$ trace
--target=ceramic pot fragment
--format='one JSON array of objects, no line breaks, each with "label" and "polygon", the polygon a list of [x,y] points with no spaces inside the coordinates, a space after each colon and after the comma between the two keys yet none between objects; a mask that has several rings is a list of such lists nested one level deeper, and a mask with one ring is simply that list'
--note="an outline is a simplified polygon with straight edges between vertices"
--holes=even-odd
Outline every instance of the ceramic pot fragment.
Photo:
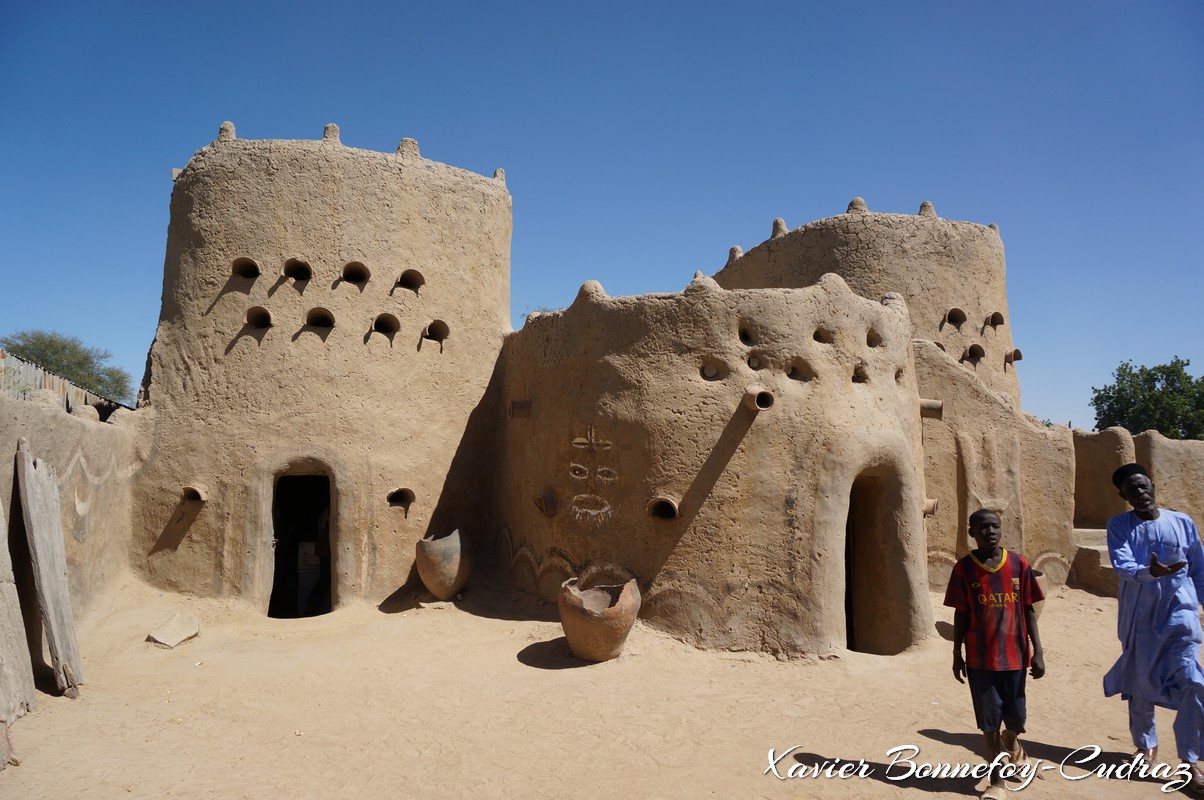
[{"label": "ceramic pot fragment", "polygon": [[466,583],[472,568],[472,558],[467,544],[458,529],[445,536],[437,538],[428,537],[416,542],[416,564],[419,575],[426,588],[437,598],[444,601],[453,599]]},{"label": "ceramic pot fragment", "polygon": [[597,586],[586,590],[580,590],[578,578],[571,578],[563,583],[558,598],[562,627],[573,654],[580,659],[599,662],[616,658],[622,651],[626,640],[640,609],[641,597],[636,580],[631,578],[626,584]]},{"label": "ceramic pot fragment", "polygon": [[[1033,574],[1037,585],[1041,590],[1044,596],[1048,597],[1049,586],[1043,571],[1034,569]],[[1033,603],[1034,616],[1039,619],[1046,601],[1044,600]]]}]

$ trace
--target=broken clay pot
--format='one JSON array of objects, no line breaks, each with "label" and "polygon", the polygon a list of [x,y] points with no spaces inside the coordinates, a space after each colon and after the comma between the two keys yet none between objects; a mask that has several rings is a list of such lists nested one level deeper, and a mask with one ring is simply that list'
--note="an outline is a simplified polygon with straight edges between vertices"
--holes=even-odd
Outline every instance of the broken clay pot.
[{"label": "broken clay pot", "polygon": [[627,637],[640,609],[641,597],[636,580],[632,579],[622,585],[604,585],[581,591],[577,578],[571,578],[563,583],[558,599],[562,627],[573,654],[580,659],[599,662],[615,658],[621,654]]},{"label": "broken clay pot", "polygon": [[[1043,595],[1047,596],[1049,588],[1045,575],[1043,571],[1034,569],[1033,574],[1037,585],[1041,590]],[[1045,599],[1032,604],[1035,617],[1039,618],[1045,604]]]},{"label": "broken clay pot", "polygon": [[438,538],[429,537],[416,542],[416,564],[419,575],[426,588],[439,600],[451,600],[463,588],[467,581],[472,568],[472,559],[468,546],[457,529],[445,536]]}]

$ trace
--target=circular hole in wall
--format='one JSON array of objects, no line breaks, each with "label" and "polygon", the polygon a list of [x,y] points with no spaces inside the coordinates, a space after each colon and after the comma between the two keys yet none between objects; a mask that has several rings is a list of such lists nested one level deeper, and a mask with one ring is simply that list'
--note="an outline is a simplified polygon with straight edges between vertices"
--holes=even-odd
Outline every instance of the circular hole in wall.
[{"label": "circular hole in wall", "polygon": [[441,343],[450,336],[450,329],[446,322],[436,319],[429,323],[424,330],[422,338]]},{"label": "circular hole in wall", "polygon": [[388,494],[387,499],[390,506],[402,508],[407,511],[412,503],[415,501],[415,494],[411,489],[405,488],[399,488]]},{"label": "circular hole in wall", "polygon": [[739,338],[742,343],[748,345],[753,344],[756,340],[750,328],[742,325],[738,331]]},{"label": "circular hole in wall", "polygon": [[897,383],[902,383],[904,378],[904,371],[902,368],[898,368],[895,373],[895,379]]},{"label": "circular hole in wall", "polygon": [[868,365],[863,361],[857,363],[854,367],[852,378],[853,383],[866,383],[869,379],[869,374]]},{"label": "circular hole in wall", "polygon": [[407,269],[401,273],[396,284],[398,287],[412,291],[418,294],[420,289],[425,283],[425,279],[421,272],[415,269]]},{"label": "circular hole in wall", "polygon": [[247,324],[254,328],[272,328],[272,313],[262,306],[254,306],[247,309]]},{"label": "circular hole in wall", "polygon": [[260,329],[265,329],[272,326],[272,318],[270,312],[264,308],[259,306],[248,309],[245,320],[247,325],[253,328]]},{"label": "circular hole in wall", "polygon": [[975,344],[968,347],[964,355],[964,360],[977,364],[985,356],[985,352],[982,346]]},{"label": "circular hole in wall", "polygon": [[376,332],[390,336],[398,332],[400,328],[400,322],[398,318],[392,314],[384,313],[376,317],[373,323],[372,330]]},{"label": "circular hole in wall", "polygon": [[817,342],[827,344],[833,344],[835,337],[833,331],[825,328],[817,328],[813,335],[813,339]]},{"label": "circular hole in wall", "polygon": [[750,355],[747,361],[749,367],[754,370],[760,370],[765,368],[769,365],[763,356],[754,355]]},{"label": "circular hole in wall", "polygon": [[284,276],[298,282],[310,280],[313,276],[313,271],[309,263],[299,259],[290,259],[285,263],[284,270]]},{"label": "circular hole in wall", "polygon": [[649,503],[648,508],[649,516],[656,519],[667,520],[677,519],[679,515],[678,505],[671,500],[666,498],[656,498]]},{"label": "circular hole in wall", "polygon": [[346,264],[343,269],[342,276],[344,281],[350,283],[357,285],[362,285],[366,283],[370,276],[370,270],[361,262],[357,261],[353,261]]},{"label": "circular hole in wall", "polygon": [[304,322],[308,326],[316,328],[333,328],[335,323],[333,315],[328,309],[318,307],[308,311]]},{"label": "circular hole in wall", "polygon": [[723,362],[717,359],[711,359],[707,358],[702,364],[699,371],[702,378],[708,381],[716,381],[721,380],[727,376],[729,371],[727,365]]},{"label": "circular hole in wall", "polygon": [[1003,325],[1005,320],[1003,314],[997,311],[991,314],[987,319],[987,324],[992,327],[997,327]]},{"label": "circular hole in wall", "polygon": [[945,321],[955,327],[960,328],[962,324],[966,321],[967,315],[965,311],[957,307],[952,307],[947,312],[945,316]]},{"label": "circular hole in wall", "polygon": [[867,331],[866,340],[867,345],[873,348],[880,347],[885,345],[883,337],[879,332],[872,328]]},{"label": "circular hole in wall", "polygon": [[555,493],[549,489],[540,494],[533,497],[533,503],[540,513],[547,517],[554,517],[558,509],[558,504]]},{"label": "circular hole in wall", "polygon": [[232,267],[232,274],[243,278],[254,279],[260,276],[261,270],[257,262],[250,258],[244,257],[233,260]]},{"label": "circular hole in wall", "polygon": [[791,364],[787,372],[787,377],[793,380],[805,382],[813,380],[816,376],[815,371],[807,361],[803,359],[795,359]]}]

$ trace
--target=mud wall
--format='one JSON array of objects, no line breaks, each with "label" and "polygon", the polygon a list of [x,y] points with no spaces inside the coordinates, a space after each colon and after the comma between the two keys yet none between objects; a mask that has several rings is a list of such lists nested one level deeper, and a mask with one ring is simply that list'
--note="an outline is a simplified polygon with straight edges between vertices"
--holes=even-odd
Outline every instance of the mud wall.
[{"label": "mud wall", "polygon": [[1089,432],[1077,429],[1073,431],[1075,454],[1075,502],[1074,525],[1079,528],[1104,528],[1111,517],[1128,510],[1129,506],[1119,495],[1111,480],[1112,473],[1120,466],[1137,460],[1133,437],[1125,428],[1111,427],[1099,432]]},{"label": "mud wall", "polygon": [[498,487],[499,545],[519,584],[552,598],[563,580],[577,575],[586,585],[637,578],[645,595],[642,618],[688,641],[707,646],[797,654],[845,648],[893,654],[927,635],[931,623],[926,581],[919,415],[907,309],[896,294],[877,301],[858,297],[834,274],[805,289],[724,290],[700,274],[682,294],[611,298],[594,282],[587,283],[568,310],[530,318],[523,329],[508,337],[499,367],[504,379],[498,418],[503,443]]},{"label": "mud wall", "polygon": [[925,419],[923,434],[926,484],[929,496],[937,500],[937,512],[927,518],[929,573],[934,587],[943,587],[955,562],[971,548],[966,525],[970,513],[984,507],[999,511],[1003,528],[1003,546],[1021,551],[1055,583],[1065,582],[1073,552],[1071,538],[1074,507],[1074,450],[1071,430],[1060,426],[1046,427],[1016,409],[1009,397],[989,389],[976,375],[930,342],[919,340],[914,343],[918,388],[923,397],[944,401],[942,420]]},{"label": "mud wall", "polygon": [[[25,438],[34,457],[52,465],[57,471],[70,596],[77,619],[86,614],[100,595],[128,568],[128,549],[130,538],[131,475],[136,465],[137,420],[133,412],[119,410],[107,424],[96,420],[94,411],[90,416],[71,415],[62,410],[56,391],[30,400],[16,400],[0,395],[0,486],[0,498],[11,535],[20,539],[13,548],[7,540],[1,544],[19,554],[17,561],[28,557],[24,545],[24,521],[16,478],[17,440]],[[12,565],[17,572],[29,567],[27,562]]]},{"label": "mud wall", "polygon": [[1111,480],[1112,471],[1124,464],[1133,462],[1142,463],[1150,472],[1156,485],[1158,505],[1190,514],[1199,526],[1204,518],[1204,442],[1195,440],[1172,440],[1153,430],[1135,435],[1123,428],[1113,427],[1097,432],[1074,430],[1076,460],[1075,525],[1081,528],[1104,528],[1111,517],[1129,510],[1129,506],[1119,495]]},{"label": "mud wall", "polygon": [[192,594],[237,594],[266,609],[273,576],[273,504],[282,476],[323,476],[329,481],[331,555],[335,598],[386,596],[409,578],[416,540],[460,526],[468,537],[481,525],[480,482],[488,479],[488,459],[456,457],[461,448],[480,445],[468,432],[470,416],[484,395],[508,323],[510,198],[500,171],[491,179],[424,159],[408,138],[393,155],[344,147],[333,125],[321,141],[240,141],[227,122],[215,142],[199,151],[177,177],[172,197],[161,316],[139,404],[155,412],[154,440],[135,489],[133,560],[153,583]]},{"label": "mud wall", "polygon": [[1204,441],[1194,440],[1172,440],[1155,431],[1151,430],[1133,436],[1135,460],[1147,466],[1156,484],[1157,498],[1160,505],[1189,514],[1196,522],[1198,526],[1204,524]]}]

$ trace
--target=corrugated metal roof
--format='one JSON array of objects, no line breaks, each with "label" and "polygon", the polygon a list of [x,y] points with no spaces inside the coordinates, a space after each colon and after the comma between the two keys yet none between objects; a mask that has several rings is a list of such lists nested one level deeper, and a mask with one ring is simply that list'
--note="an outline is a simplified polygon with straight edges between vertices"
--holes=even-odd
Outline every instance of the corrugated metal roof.
[{"label": "corrugated metal roof", "polygon": [[82,405],[91,405],[103,410],[101,416],[105,417],[116,407],[128,407],[118,401],[89,391],[34,363],[0,349],[0,392],[15,399],[27,399],[32,391],[40,389],[49,389],[59,394],[63,401],[65,411],[70,411]]}]

